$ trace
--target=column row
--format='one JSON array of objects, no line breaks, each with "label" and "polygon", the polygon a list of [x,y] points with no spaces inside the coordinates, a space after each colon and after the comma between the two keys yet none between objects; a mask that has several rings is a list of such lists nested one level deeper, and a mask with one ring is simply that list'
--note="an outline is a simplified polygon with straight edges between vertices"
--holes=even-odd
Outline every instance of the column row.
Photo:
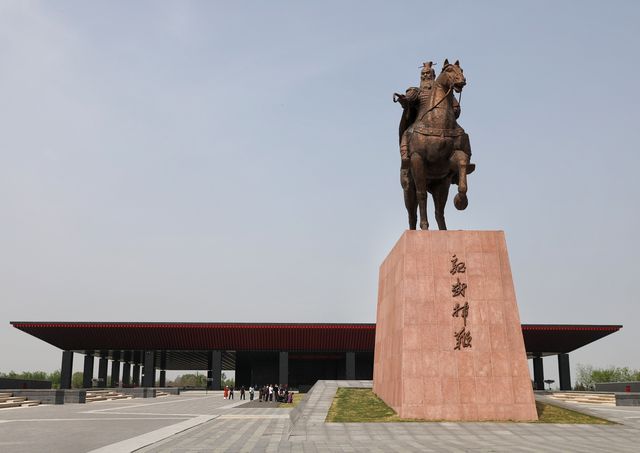
[{"label": "column row", "polygon": [[[100,351],[97,383],[99,387],[141,386],[150,387],[155,387],[155,371],[157,367],[155,361],[155,350],[147,351],[114,351],[112,355],[111,368],[111,380],[107,383],[108,373],[108,359],[106,351]],[[63,351],[62,355],[61,378],[60,389],[68,389],[72,388],[73,364],[73,351]],[[82,388],[93,388],[94,351],[86,351],[84,356]],[[166,351],[161,351],[161,363],[160,386],[166,386]],[[120,375],[121,361],[122,363],[122,378]]]},{"label": "column row", "polygon": [[[571,382],[570,371],[569,354],[565,353],[558,354],[559,386],[560,390],[571,390]],[[539,390],[545,390],[545,384],[543,362],[543,358],[540,356],[533,358],[534,389]]]},{"label": "column row", "polygon": [[[109,372],[109,364],[108,351],[101,351],[94,357],[94,351],[85,351],[82,386],[86,388],[92,388],[94,384],[93,374],[95,357],[99,357],[97,386],[102,388],[107,387],[126,387],[133,386],[152,387],[156,386],[156,369],[160,370],[158,383],[160,387],[166,386],[167,351],[161,351],[159,355],[159,363],[156,363],[157,350],[138,351],[130,351],[113,351],[111,355],[111,379],[108,383]],[[271,376],[266,380],[276,382],[282,385],[288,385],[290,369],[289,362],[289,352],[285,351],[269,353],[277,362],[258,363],[258,366],[266,366],[271,370],[258,376]],[[222,360],[223,350],[208,351],[207,360],[207,388],[213,390],[221,389]],[[356,380],[356,352],[346,352],[342,364],[335,365],[338,376],[348,380]],[[63,351],[61,373],[61,388],[71,389],[72,385],[73,351]],[[243,364],[249,366],[249,374],[242,379],[236,374],[236,381],[248,381],[261,380],[253,374],[255,364],[253,359],[245,358]],[[236,369],[239,366],[236,360]],[[277,368],[271,368],[275,364]]]}]

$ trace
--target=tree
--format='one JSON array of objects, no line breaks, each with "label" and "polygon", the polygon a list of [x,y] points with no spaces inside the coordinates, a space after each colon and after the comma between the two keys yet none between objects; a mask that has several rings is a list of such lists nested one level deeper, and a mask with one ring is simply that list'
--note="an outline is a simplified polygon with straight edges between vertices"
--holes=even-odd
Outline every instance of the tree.
[{"label": "tree", "polygon": [[231,387],[231,386],[235,386],[235,382],[234,379],[230,378],[227,378],[226,374],[223,372],[222,371],[221,378],[221,383],[222,387],[228,386]]},{"label": "tree", "polygon": [[76,389],[79,388],[83,388],[83,372],[74,372],[72,376],[72,388]]},{"label": "tree", "polygon": [[55,370],[57,371],[54,371],[48,375],[48,380],[50,380],[52,384],[52,388],[56,389],[60,389],[60,385],[61,375],[60,370]]},{"label": "tree", "polygon": [[49,373],[42,371],[25,371],[18,373],[14,371],[11,371],[7,373],[1,372],[0,377],[15,379],[35,380],[50,381],[53,389],[59,388],[60,382],[60,372],[61,371],[57,370]]},{"label": "tree", "polygon": [[640,381],[640,370],[633,370],[628,367],[619,367],[611,366],[607,368],[594,368],[594,366],[578,364],[577,366],[576,389],[595,390],[595,383],[614,382]]},{"label": "tree", "polygon": [[173,386],[182,387],[199,387],[203,388],[206,387],[206,374],[186,374],[177,376],[170,384]]}]

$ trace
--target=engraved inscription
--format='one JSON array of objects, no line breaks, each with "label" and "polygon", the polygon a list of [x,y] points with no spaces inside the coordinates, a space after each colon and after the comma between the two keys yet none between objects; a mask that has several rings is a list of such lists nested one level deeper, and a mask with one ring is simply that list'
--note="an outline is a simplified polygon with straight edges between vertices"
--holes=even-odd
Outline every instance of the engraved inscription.
[{"label": "engraved inscription", "polygon": [[[471,333],[467,328],[467,320],[469,313],[470,307],[469,303],[465,299],[464,303],[456,302],[453,308],[452,317],[457,318],[462,318],[463,322],[463,327],[459,330],[454,332],[455,343],[454,350],[459,350],[472,347],[472,337]],[[466,264],[463,262],[454,254],[451,259],[451,265],[450,274],[453,275],[466,273]],[[456,277],[456,282],[452,286],[452,297],[459,297],[466,298],[467,283],[461,281],[459,277]]]}]

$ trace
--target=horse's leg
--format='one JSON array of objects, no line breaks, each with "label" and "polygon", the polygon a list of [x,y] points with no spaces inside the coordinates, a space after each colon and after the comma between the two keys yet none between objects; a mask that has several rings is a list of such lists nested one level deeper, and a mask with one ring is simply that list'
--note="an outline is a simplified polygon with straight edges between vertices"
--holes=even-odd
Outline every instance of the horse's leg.
[{"label": "horse's leg", "polygon": [[458,174],[458,193],[454,198],[454,205],[459,210],[464,210],[468,206],[467,191],[467,166],[470,160],[468,155],[464,152],[460,150],[455,150],[451,158],[451,166],[453,171]]},{"label": "horse's leg", "polygon": [[409,227],[412,231],[416,229],[417,219],[417,204],[415,183],[411,175],[410,169],[401,169],[401,184],[403,189],[405,206],[407,210],[408,214]]},{"label": "horse's leg", "polygon": [[415,185],[416,193],[420,214],[420,228],[423,230],[428,230],[429,223],[428,225],[426,206],[427,201],[426,178],[424,162],[421,156],[417,153],[412,153],[411,158],[411,170]]},{"label": "horse's leg", "polygon": [[447,230],[444,213],[446,204],[447,202],[450,185],[450,177],[446,177],[439,181],[432,186],[431,192],[433,196],[435,208],[435,217],[440,230]]}]

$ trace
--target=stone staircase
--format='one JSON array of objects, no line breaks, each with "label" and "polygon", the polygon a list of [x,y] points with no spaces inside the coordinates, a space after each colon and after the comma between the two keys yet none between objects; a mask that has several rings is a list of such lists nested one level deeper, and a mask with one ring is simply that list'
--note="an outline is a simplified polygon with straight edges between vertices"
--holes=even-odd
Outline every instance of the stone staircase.
[{"label": "stone staircase", "polygon": [[106,401],[122,399],[132,399],[131,395],[127,395],[118,392],[114,390],[87,390],[86,395],[86,403],[102,401]]},{"label": "stone staircase", "polygon": [[29,400],[25,397],[14,397],[12,393],[8,392],[0,393],[0,409],[18,407],[28,407],[40,405],[40,401],[34,400]]},{"label": "stone staircase", "polygon": [[555,392],[551,395],[551,398],[557,399],[562,401],[589,404],[597,404],[611,406],[616,406],[616,398],[614,393],[579,392]]}]

